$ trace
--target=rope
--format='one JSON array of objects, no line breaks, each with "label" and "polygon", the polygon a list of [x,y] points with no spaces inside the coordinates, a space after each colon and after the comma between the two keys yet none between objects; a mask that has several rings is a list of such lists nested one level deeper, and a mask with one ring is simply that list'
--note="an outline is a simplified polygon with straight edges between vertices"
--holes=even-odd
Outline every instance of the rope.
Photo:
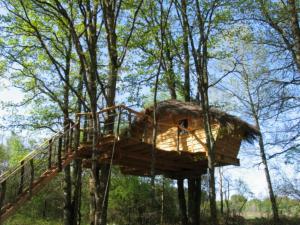
[{"label": "rope", "polygon": [[101,211],[103,211],[104,206],[108,190],[108,188],[111,176],[111,173],[113,161],[114,156],[116,147],[116,143],[119,135],[119,131],[121,119],[121,107],[118,107],[118,118],[117,129],[115,135],[112,151],[109,167],[109,173],[107,181],[105,187],[104,197],[102,202]]}]

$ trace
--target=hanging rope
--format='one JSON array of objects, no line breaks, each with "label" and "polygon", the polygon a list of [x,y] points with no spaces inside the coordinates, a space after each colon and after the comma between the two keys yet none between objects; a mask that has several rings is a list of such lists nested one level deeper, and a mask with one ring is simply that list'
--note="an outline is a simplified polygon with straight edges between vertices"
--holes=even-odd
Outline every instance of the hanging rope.
[{"label": "hanging rope", "polygon": [[155,81],[154,96],[153,103],[154,101],[153,112],[153,128],[152,143],[151,162],[151,180],[152,188],[154,189],[155,172],[156,156],[156,146],[157,126],[157,117],[156,113],[157,103],[157,93],[158,89],[159,77],[161,69],[163,58],[163,38],[164,34],[163,21],[163,5],[161,1],[160,6],[160,10],[161,16],[160,14],[161,19],[160,26],[160,37],[161,41],[160,50],[160,54],[158,70],[155,77],[156,78]]},{"label": "hanging rope", "polygon": [[109,167],[109,171],[108,178],[105,185],[105,190],[103,199],[101,209],[102,212],[105,204],[108,188],[111,176],[111,172],[112,168],[113,160],[115,154],[116,144],[119,136],[119,132],[121,119],[121,110],[122,110],[120,106],[118,108],[118,116],[117,127],[115,132],[115,136],[113,145],[111,157]]}]

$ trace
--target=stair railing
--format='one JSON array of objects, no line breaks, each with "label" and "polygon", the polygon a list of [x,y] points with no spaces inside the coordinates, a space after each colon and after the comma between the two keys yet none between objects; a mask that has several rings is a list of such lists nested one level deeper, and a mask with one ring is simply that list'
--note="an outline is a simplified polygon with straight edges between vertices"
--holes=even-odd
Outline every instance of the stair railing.
[{"label": "stair railing", "polygon": [[32,151],[21,160],[19,164],[9,169],[3,174],[0,177],[0,216],[5,213],[6,210],[19,200],[23,196],[27,194],[31,196],[33,188],[40,178],[47,175],[52,170],[56,169],[61,170],[63,161],[74,151],[74,143],[77,127],[78,129],[78,123],[71,123],[64,128],[63,131],[57,133],[49,139],[36,148],[36,150]]}]

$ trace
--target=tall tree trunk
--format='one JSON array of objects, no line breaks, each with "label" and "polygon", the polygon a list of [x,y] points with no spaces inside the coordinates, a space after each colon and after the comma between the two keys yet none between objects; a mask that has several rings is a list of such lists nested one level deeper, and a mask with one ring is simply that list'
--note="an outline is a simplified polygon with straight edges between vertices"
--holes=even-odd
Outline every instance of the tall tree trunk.
[{"label": "tall tree trunk", "polygon": [[[71,169],[70,165],[67,165],[64,169],[64,188],[63,186],[64,193],[64,209],[63,213],[64,221],[64,225],[71,225],[73,220],[73,213],[71,200],[72,196],[72,188]],[[70,70],[70,66],[71,54],[72,44],[71,35],[68,40],[68,51],[66,55],[66,68],[65,72],[64,95],[64,104],[63,108],[64,120],[63,127],[64,125],[64,132],[68,132],[69,126],[70,126],[69,115],[69,85],[70,80],[69,76]],[[65,152],[69,151],[69,140],[70,142],[68,135],[66,135],[64,141],[64,150]]]},{"label": "tall tree trunk", "polygon": [[[106,37],[108,49],[109,61],[109,70],[107,94],[107,106],[110,107],[115,105],[116,86],[118,74],[118,67],[119,69],[118,60],[117,39],[115,23],[116,22],[114,6],[112,1],[103,0],[101,3],[103,12],[104,21],[106,32]],[[101,216],[100,225],[106,225],[107,221],[107,213],[109,193],[109,175],[110,165],[104,164],[101,167],[101,193],[102,211]],[[110,117],[109,121],[108,121],[111,125],[109,130],[113,131],[113,125],[114,118]]]},{"label": "tall tree trunk", "polygon": [[64,225],[69,225],[73,224],[73,217],[72,200],[72,188],[71,169],[70,165],[69,165],[64,168],[64,188],[63,186],[64,194]]},{"label": "tall tree trunk", "polygon": [[200,212],[201,192],[201,178],[198,178],[194,179],[189,179],[188,182],[188,217],[189,225],[199,225],[200,223]]},{"label": "tall tree trunk", "polygon": [[211,127],[211,123],[209,109],[208,85],[208,79],[207,62],[208,58],[207,51],[207,40],[203,37],[201,40],[203,44],[203,53],[200,58],[202,66],[200,72],[199,76],[200,84],[200,94],[201,100],[200,100],[203,113],[203,119],[206,137],[206,143],[208,154],[208,159],[209,181],[209,197],[210,205],[211,221],[213,225],[218,224],[217,219],[216,197],[215,182],[215,156],[214,139]]},{"label": "tall tree trunk", "polygon": [[162,180],[162,184],[161,197],[161,205],[160,220],[160,225],[164,225],[164,219],[165,203],[165,179],[163,176]]},{"label": "tall tree trunk", "polygon": [[196,190],[195,189],[195,179],[188,179],[188,219],[189,225],[197,225],[196,222],[195,213],[196,215],[195,209],[196,211],[195,198],[196,197],[195,194]]},{"label": "tall tree trunk", "polygon": [[[81,220],[81,215],[80,211],[81,205],[81,201],[82,173],[82,160],[80,159],[75,159],[73,163],[73,194],[72,199],[73,219],[73,225],[75,225],[80,224]],[[78,122],[77,129],[76,127],[76,132],[74,135],[74,149],[72,150],[76,151],[78,149],[80,142],[80,129],[79,131],[80,125],[80,120],[74,122]],[[78,86],[78,92],[82,97],[83,91],[83,83],[82,78],[81,76]],[[76,110],[79,114],[82,110],[82,103],[80,99],[78,99],[77,102],[77,108]],[[87,140],[83,140],[84,143]],[[83,139],[87,138],[85,136]]]},{"label": "tall tree trunk", "polygon": [[300,71],[300,31],[298,15],[299,10],[297,10],[296,1],[294,0],[288,0],[288,4],[290,23],[292,33],[293,37],[293,49],[295,57],[295,61],[298,71]]},{"label": "tall tree trunk", "polygon": [[166,61],[166,68],[167,66],[165,73],[166,71],[166,77],[168,88],[170,93],[171,99],[175,99],[177,98],[176,89],[176,80],[173,63],[173,58],[172,58],[170,49],[169,42],[167,39],[166,35],[164,33],[165,39],[166,37],[165,43],[166,43],[165,47]]},{"label": "tall tree trunk", "polygon": [[[259,137],[259,141],[260,155],[264,168],[264,170],[268,187],[270,200],[271,202],[273,215],[273,219],[275,224],[278,225],[280,224],[278,210],[276,200],[276,198],[273,190],[272,183],[270,175],[267,161],[265,153],[264,142],[263,137],[260,133]],[[260,125],[257,116],[255,116],[255,119],[256,125],[260,131]]]},{"label": "tall tree trunk", "polygon": [[200,223],[200,217],[201,201],[201,196],[202,192],[201,187],[201,177],[196,179],[195,180],[195,220],[197,225],[201,224]]},{"label": "tall tree trunk", "polygon": [[188,37],[189,36],[188,31],[188,23],[186,15],[187,13],[187,1],[185,0],[181,0],[182,13],[185,14],[182,18],[183,20],[183,41],[184,59],[184,98],[186,102],[189,102],[190,100],[190,64],[189,59],[190,61]]},{"label": "tall tree trunk", "polygon": [[[190,97],[190,64],[189,59],[190,61],[189,50],[189,42],[188,44],[189,39],[187,15],[187,4],[188,4],[186,0],[181,0],[181,5],[182,21],[183,21],[182,25],[183,33],[183,41],[182,45],[184,53],[184,88],[183,92],[185,101],[188,102],[191,100]],[[196,182],[198,184],[199,179],[188,179],[188,207],[189,205],[188,213],[188,215],[186,211],[180,215],[184,216],[182,218],[182,224],[186,223],[193,224],[199,224],[199,219],[200,215],[197,211],[199,210],[200,213],[200,202],[199,191],[196,186]],[[186,221],[186,216],[187,218],[188,221]]]},{"label": "tall tree trunk", "polygon": [[[270,175],[267,161],[265,153],[264,142],[262,134],[260,134],[259,137],[259,141],[260,155],[262,162],[264,166],[264,170],[268,187],[270,199],[272,207],[273,217],[275,225],[279,224],[279,217],[277,205],[276,200],[273,189]],[[255,120],[256,126],[259,131],[261,131],[258,112],[255,107],[255,104],[251,94],[248,76],[247,77],[247,73],[245,77],[246,88],[249,99],[252,115],[253,119]]]},{"label": "tall tree trunk", "polygon": [[219,174],[220,178],[219,176],[220,182],[220,190],[219,188],[220,196],[220,212],[223,217],[224,214],[224,209],[223,194],[223,179],[222,174],[223,176],[222,172],[222,168],[220,166],[219,169]]},{"label": "tall tree trunk", "polygon": [[177,181],[178,197],[180,213],[181,220],[181,224],[184,225],[188,225],[187,209],[186,204],[185,194],[184,187],[184,180],[182,179],[178,179]]}]

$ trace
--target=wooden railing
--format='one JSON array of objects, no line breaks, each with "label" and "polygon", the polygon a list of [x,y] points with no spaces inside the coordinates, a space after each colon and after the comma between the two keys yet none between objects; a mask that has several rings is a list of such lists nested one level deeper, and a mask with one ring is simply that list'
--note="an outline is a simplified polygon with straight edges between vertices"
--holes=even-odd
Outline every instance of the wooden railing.
[{"label": "wooden railing", "polygon": [[124,133],[129,132],[134,121],[143,115],[142,113],[138,112],[127,107],[123,105],[116,105],[118,106],[109,107],[99,111],[96,113],[96,117],[97,125],[94,124],[93,116],[91,112],[84,113],[80,113],[76,114],[76,119],[80,124],[80,130],[82,139],[88,142],[92,140],[93,135],[96,129],[99,138],[103,137],[107,135],[116,135],[116,128],[119,126],[120,130],[120,134],[125,135],[130,135]]},{"label": "wooden railing", "polygon": [[46,141],[35,150],[31,152],[21,160],[19,164],[9,169],[3,174],[0,177],[0,221],[2,220],[1,216],[6,213],[7,210],[19,201],[23,197],[27,195],[31,196],[34,187],[39,181],[48,172],[55,169],[59,171],[62,169],[63,163],[72,153],[77,148],[74,148],[76,131],[78,127],[77,123],[72,123],[66,127],[65,127],[63,131],[56,134],[50,139]]}]

